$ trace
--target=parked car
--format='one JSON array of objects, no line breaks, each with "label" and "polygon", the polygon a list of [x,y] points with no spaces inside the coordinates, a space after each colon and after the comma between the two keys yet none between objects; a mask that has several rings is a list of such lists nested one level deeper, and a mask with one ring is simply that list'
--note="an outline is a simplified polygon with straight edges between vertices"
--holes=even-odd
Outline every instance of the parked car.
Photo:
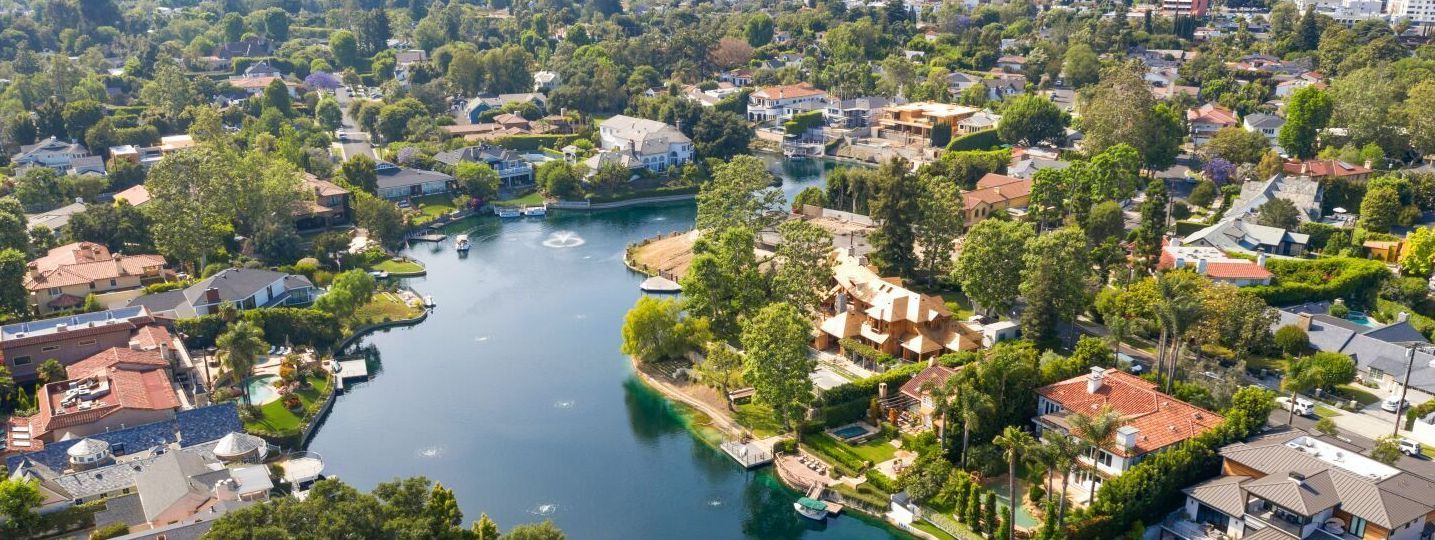
[{"label": "parked car", "polygon": [[[1314,403],[1309,399],[1302,397],[1297,397],[1294,403],[1295,408],[1294,413],[1301,416],[1315,416]],[[1291,398],[1284,396],[1276,398],[1279,405],[1283,410],[1291,410]]]},{"label": "parked car", "polygon": [[1381,402],[1381,409],[1388,412],[1398,413],[1411,405],[1408,400],[1402,400],[1397,396],[1392,395]]},{"label": "parked car", "polygon": [[1423,452],[1423,448],[1420,442],[1405,438],[1398,439],[1398,444],[1400,451],[1408,456],[1420,456]]}]

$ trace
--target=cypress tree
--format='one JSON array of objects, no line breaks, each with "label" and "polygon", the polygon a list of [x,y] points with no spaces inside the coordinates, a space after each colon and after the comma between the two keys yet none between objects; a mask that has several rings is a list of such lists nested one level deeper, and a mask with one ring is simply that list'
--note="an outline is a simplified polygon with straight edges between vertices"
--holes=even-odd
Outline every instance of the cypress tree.
[{"label": "cypress tree", "polygon": [[995,492],[987,490],[983,507],[982,523],[984,532],[989,536],[992,536],[997,528],[997,501]]},{"label": "cypress tree", "polygon": [[977,484],[974,481],[969,487],[967,495],[967,504],[961,520],[974,530],[979,530],[979,522],[981,515],[981,502]]}]

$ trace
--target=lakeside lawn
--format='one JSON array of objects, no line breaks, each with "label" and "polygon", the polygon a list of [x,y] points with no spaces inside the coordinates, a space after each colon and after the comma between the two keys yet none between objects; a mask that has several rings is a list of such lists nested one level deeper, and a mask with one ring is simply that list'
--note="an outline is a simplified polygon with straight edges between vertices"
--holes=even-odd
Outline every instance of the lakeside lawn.
[{"label": "lakeside lawn", "polygon": [[310,406],[325,396],[331,383],[326,371],[326,377],[309,377],[309,387],[298,390],[294,394],[299,396],[303,404],[297,415],[285,407],[281,398],[259,407],[261,414],[259,418],[245,424],[246,431],[256,431],[281,432],[300,428],[304,422],[303,415]]},{"label": "lakeside lawn", "polygon": [[516,198],[504,200],[492,201],[491,204],[497,206],[535,206],[545,204],[545,199],[541,193],[535,191]]},{"label": "lakeside lawn", "polygon": [[891,439],[882,437],[878,437],[857,445],[851,445],[844,442],[838,441],[838,443],[849,448],[852,452],[866,460],[875,464],[893,459],[897,450],[891,443]]},{"label": "lakeside lawn", "polygon": [[414,198],[412,201],[413,207],[423,215],[417,222],[424,223],[434,220],[441,216],[456,210],[451,197],[446,194],[438,194]]},{"label": "lakeside lawn", "polygon": [[755,438],[764,438],[778,435],[784,432],[781,423],[777,421],[771,408],[765,405],[750,402],[743,404],[737,405],[733,417],[735,422],[751,431]]},{"label": "lakeside lawn", "polygon": [[398,259],[389,259],[371,266],[370,269],[374,271],[382,271],[391,273],[408,274],[422,272],[426,269],[423,266],[411,261]]},{"label": "lakeside lawn", "polygon": [[408,305],[396,294],[389,292],[381,292],[376,294],[369,303],[359,308],[347,322],[350,329],[367,325],[396,320],[409,319],[416,317],[423,312],[423,308]]}]

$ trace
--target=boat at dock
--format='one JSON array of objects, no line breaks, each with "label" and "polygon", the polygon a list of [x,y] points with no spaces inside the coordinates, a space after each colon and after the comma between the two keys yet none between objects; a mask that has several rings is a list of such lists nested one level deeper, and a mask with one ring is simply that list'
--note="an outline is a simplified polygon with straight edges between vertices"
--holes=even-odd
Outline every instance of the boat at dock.
[{"label": "boat at dock", "polygon": [[432,295],[426,295],[424,298],[424,306],[431,308],[437,306]]},{"label": "boat at dock", "polygon": [[828,504],[805,496],[798,499],[793,505],[798,514],[809,519],[820,521],[824,521],[828,515]]},{"label": "boat at dock", "polygon": [[669,294],[681,292],[681,288],[680,284],[670,279],[659,276],[653,276],[640,283],[640,289],[642,292],[663,294]]},{"label": "boat at dock", "polygon": [[541,217],[546,216],[546,206],[536,206],[532,207],[526,207],[521,210],[522,215],[526,217]]},{"label": "boat at dock", "polygon": [[500,207],[495,209],[496,215],[500,218],[519,218],[522,214],[520,209],[509,207]]},{"label": "boat at dock", "polygon": [[458,252],[463,253],[467,252],[470,247],[469,237],[465,234],[461,234],[456,237],[456,248]]}]

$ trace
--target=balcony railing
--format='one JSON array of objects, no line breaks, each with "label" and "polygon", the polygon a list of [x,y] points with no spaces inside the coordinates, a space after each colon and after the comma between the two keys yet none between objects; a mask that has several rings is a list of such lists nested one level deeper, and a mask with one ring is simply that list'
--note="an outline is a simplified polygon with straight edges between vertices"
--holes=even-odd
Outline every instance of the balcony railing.
[{"label": "balcony railing", "polygon": [[1277,515],[1274,510],[1262,510],[1258,511],[1248,510],[1246,517],[1248,524],[1255,528],[1263,528],[1267,526],[1273,527],[1298,538],[1302,537],[1302,533],[1303,525],[1292,523]]}]

